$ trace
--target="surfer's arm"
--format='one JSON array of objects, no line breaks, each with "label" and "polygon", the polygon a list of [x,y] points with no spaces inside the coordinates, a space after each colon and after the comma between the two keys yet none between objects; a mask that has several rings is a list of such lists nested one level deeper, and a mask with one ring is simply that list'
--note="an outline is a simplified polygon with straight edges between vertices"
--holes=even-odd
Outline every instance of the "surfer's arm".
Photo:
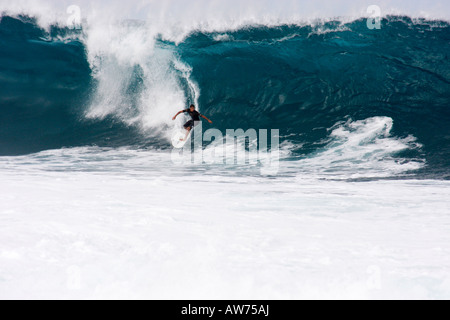
[{"label": "surfer's arm", "polygon": [[205,116],[203,115],[199,115],[206,120],[211,124],[212,124],[212,121]]},{"label": "surfer's arm", "polygon": [[173,118],[174,121],[178,116],[179,115],[186,112],[185,110],[181,110],[183,111],[179,111]]}]

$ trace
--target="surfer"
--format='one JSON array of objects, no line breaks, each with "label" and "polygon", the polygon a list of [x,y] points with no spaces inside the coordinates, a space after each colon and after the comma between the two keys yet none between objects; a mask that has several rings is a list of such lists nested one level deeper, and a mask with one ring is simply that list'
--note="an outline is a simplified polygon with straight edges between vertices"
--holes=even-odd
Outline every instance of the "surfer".
[{"label": "surfer", "polygon": [[194,105],[191,105],[189,109],[183,110],[178,112],[173,118],[173,120],[176,120],[177,116],[183,113],[187,113],[191,116],[191,120],[188,121],[184,126],[185,130],[187,131],[184,139],[180,139],[180,141],[185,141],[189,135],[192,129],[201,121],[200,117],[204,118],[206,120],[212,125],[212,121],[197,111],[196,110]]}]

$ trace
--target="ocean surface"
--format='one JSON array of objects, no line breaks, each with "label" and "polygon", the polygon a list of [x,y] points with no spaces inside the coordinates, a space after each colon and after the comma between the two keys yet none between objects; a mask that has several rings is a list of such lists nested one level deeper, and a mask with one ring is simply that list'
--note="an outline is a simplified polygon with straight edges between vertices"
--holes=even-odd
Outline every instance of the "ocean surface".
[{"label": "ocean surface", "polygon": [[[271,25],[254,23],[231,28],[194,29],[178,38],[156,32],[142,20],[120,20],[103,28],[85,23],[72,27],[51,24],[44,26],[32,15],[2,14],[0,26],[0,298],[49,298],[276,299],[321,298],[394,299],[401,298],[450,299],[450,24],[446,21],[395,15],[382,17],[380,29],[368,29],[366,18],[318,20],[314,22]],[[192,103],[214,123],[204,122],[199,134],[213,128],[225,138],[174,151],[171,142],[173,128],[188,119],[171,120],[174,115]],[[279,146],[271,142],[263,160],[256,147],[262,138],[236,142],[226,138],[229,130],[279,130]],[[240,143],[247,161],[232,163],[218,157],[218,150],[232,153]]]}]

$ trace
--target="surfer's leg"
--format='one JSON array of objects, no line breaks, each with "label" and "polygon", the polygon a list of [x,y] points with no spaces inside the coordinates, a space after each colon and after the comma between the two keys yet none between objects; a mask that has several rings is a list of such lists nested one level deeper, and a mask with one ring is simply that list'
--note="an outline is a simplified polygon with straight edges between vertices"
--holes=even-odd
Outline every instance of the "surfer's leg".
[{"label": "surfer's leg", "polygon": [[192,120],[188,121],[184,126],[184,128],[185,128],[187,132],[186,131],[186,135],[184,139],[180,139],[180,141],[185,141],[189,135],[194,125],[194,121]]},{"label": "surfer's leg", "polygon": [[188,137],[191,130],[191,127],[187,127],[189,128],[186,128],[186,132],[187,131],[185,136],[184,139],[179,140],[181,141],[186,141],[187,137]]},{"label": "surfer's leg", "polygon": [[192,129],[193,125],[194,125],[194,121],[192,120],[188,121],[184,126],[184,127],[187,131],[188,129]]}]

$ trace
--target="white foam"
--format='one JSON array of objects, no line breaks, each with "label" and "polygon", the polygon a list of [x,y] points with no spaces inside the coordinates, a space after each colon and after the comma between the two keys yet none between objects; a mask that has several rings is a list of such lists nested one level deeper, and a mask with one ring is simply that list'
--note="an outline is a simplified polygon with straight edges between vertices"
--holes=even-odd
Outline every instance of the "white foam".
[{"label": "white foam", "polygon": [[345,123],[337,124],[330,134],[330,139],[327,146],[304,159],[298,161],[293,168],[299,171],[301,177],[308,176],[337,179],[341,178],[388,177],[397,175],[420,169],[425,165],[424,161],[419,159],[402,159],[395,157],[399,152],[409,150],[416,150],[421,147],[412,136],[401,138],[392,136],[393,120],[388,117],[374,117],[363,120],[355,121],[350,120]]},{"label": "white foam", "polygon": [[[87,118],[103,118],[107,116],[113,116],[130,125],[137,125],[144,131],[151,129],[160,129],[170,124],[173,116],[177,111],[185,108],[188,102],[188,98],[180,85],[180,78],[184,79],[192,90],[193,102],[198,100],[199,90],[193,81],[189,79],[191,71],[189,67],[180,62],[170,50],[161,47],[155,48],[154,35],[147,26],[123,23],[119,26],[111,27],[106,30],[94,27],[88,31],[87,44],[89,60],[94,71],[94,77],[98,83],[96,92],[86,114]],[[135,79],[136,67],[141,73],[143,84],[138,93],[135,101],[130,101],[130,94],[128,90],[131,82]]]},{"label": "white foam", "polygon": [[48,151],[31,156],[0,158],[0,299],[109,299],[371,299],[449,299],[450,286],[448,258],[450,254],[449,213],[450,183],[443,181],[380,181],[365,183],[295,179],[283,176],[266,178],[253,175],[226,175],[235,168],[227,168],[218,173],[202,166],[173,166],[165,152],[119,149],[80,148]]}]

